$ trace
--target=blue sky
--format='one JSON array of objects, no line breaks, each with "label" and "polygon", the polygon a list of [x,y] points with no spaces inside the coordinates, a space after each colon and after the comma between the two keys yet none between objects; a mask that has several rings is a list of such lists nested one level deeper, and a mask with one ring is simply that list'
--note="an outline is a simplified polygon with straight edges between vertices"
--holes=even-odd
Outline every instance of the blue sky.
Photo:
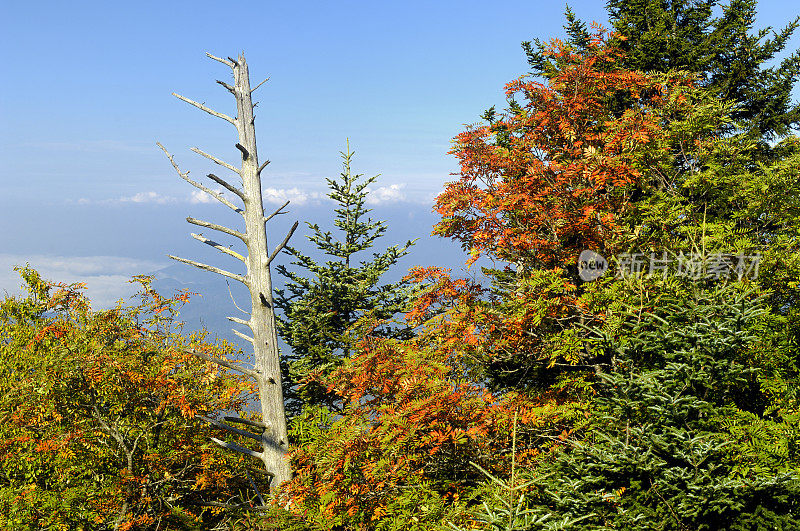
[{"label": "blue sky", "polygon": [[[457,167],[448,152],[450,139],[492,104],[502,104],[502,84],[527,71],[520,41],[562,36],[564,3],[505,0],[498,9],[485,2],[208,2],[197,0],[190,2],[4,2],[0,12],[0,44],[4,53],[0,88],[0,291],[15,292],[19,283],[10,266],[29,261],[55,280],[85,280],[100,307],[127,293],[126,277],[168,266],[166,252],[192,257],[206,256],[188,236],[187,214],[229,222],[224,207],[207,203],[176,175],[154,142],[161,141],[194,176],[202,176],[211,168],[188,148],[194,146],[235,161],[232,128],[169,95],[174,91],[230,114],[232,99],[214,80],[230,77],[225,66],[205,58],[205,52],[223,56],[245,52],[254,82],[268,76],[271,80],[260,89],[256,120],[260,157],[272,160],[263,184],[267,201],[296,200],[292,216],[316,223],[326,216],[324,178],[340,172],[340,153],[347,137],[356,152],[354,169],[367,174],[382,174],[374,194],[378,211],[388,217],[391,243],[415,236],[428,237],[431,201]],[[758,26],[780,27],[793,15],[782,0],[760,1]],[[449,264],[462,261],[453,245],[421,241],[424,253],[402,265],[441,258]],[[581,0],[570,4],[582,20],[606,22],[604,2]]]}]

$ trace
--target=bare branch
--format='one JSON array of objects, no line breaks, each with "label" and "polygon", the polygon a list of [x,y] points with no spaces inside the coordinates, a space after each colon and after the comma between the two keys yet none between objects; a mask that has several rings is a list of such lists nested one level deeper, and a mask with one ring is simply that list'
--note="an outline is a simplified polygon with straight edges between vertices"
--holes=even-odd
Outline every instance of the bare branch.
[{"label": "bare branch", "polygon": [[234,67],[234,63],[231,62],[226,59],[221,58],[223,57],[218,57],[215,55],[211,55],[210,53],[206,52],[206,57],[208,57],[225,65],[227,65],[232,68]]},{"label": "bare branch", "polygon": [[257,175],[261,176],[260,175],[263,170],[271,161],[267,160],[261,164],[258,168],[257,171]]},{"label": "bare branch", "polygon": [[270,220],[270,219],[276,215],[280,214],[284,214],[285,213],[280,211],[287,206],[290,202],[288,199],[285,203],[270,215],[264,218],[265,223]]},{"label": "bare branch", "polygon": [[255,92],[259,87],[268,81],[269,81],[270,77],[268,77],[261,82],[257,84],[255,88],[251,89],[251,94]]},{"label": "bare branch", "polygon": [[222,166],[227,168],[235,173],[240,174],[240,170],[228,163],[221,160],[216,157],[205,152],[194,146],[191,150],[196,153],[197,153]]},{"label": "bare branch", "polygon": [[208,228],[234,236],[240,239],[246,244],[248,240],[246,235],[234,230],[227,227],[190,217],[186,217],[186,221],[192,224]]},{"label": "bare branch", "polygon": [[254,344],[254,339],[246,334],[242,333],[235,329],[231,329],[234,334],[243,339],[250,342],[252,344]]},{"label": "bare branch", "polygon": [[212,247],[223,253],[231,256],[238,259],[243,262],[246,263],[245,257],[229,248],[222,245],[212,240],[205,238],[204,236],[193,233],[190,235],[195,239]]},{"label": "bare branch", "polygon": [[239,62],[234,59],[230,57],[226,58],[236,66],[239,66]]},{"label": "bare branch", "polygon": [[183,352],[227,368],[253,378],[258,378],[260,373],[256,370],[246,368],[231,362],[208,355],[204,353],[193,350],[181,350]]},{"label": "bare branch", "polygon": [[235,61],[233,62],[230,61],[219,57],[217,57],[209,53],[206,53],[207,57],[222,63],[230,67],[230,68],[234,68],[235,64]]},{"label": "bare branch", "polygon": [[239,214],[243,214],[243,210],[228,200],[223,196],[219,193],[208,188],[203,185],[192,180],[187,177],[183,178],[191,184],[197,188],[213,197]]},{"label": "bare branch", "polygon": [[258,452],[253,451],[238,445],[234,443],[229,443],[225,442],[213,437],[209,438],[217,444],[222,447],[228,449],[247,455],[260,459],[262,458],[262,454]]},{"label": "bare branch", "polygon": [[257,441],[261,442],[261,436],[253,433],[249,431],[243,430],[230,426],[211,418],[199,414],[195,416],[208,423],[220,428],[228,431],[235,434],[250,438]]},{"label": "bare branch", "polygon": [[216,273],[241,282],[244,284],[249,286],[248,280],[243,276],[220,269],[213,266],[182,258],[171,255],[167,255],[172,259],[191,265],[200,269]]},{"label": "bare branch", "polygon": [[299,222],[296,221],[282,242],[278,245],[270,256],[267,261],[267,266],[286,245],[298,226]]},{"label": "bare branch", "polygon": [[243,158],[243,160],[247,160],[250,156],[250,155],[247,149],[239,143],[236,143],[235,146],[242,154]]},{"label": "bare branch", "polygon": [[170,161],[173,167],[182,179],[204,192],[210,195],[236,212],[242,214],[244,211],[229,201],[220,194],[189,178],[189,172],[182,172],[174,160],[173,156],[167,151],[163,145],[158,142],[156,143],[164,152]]},{"label": "bare branch", "polygon": [[213,110],[201,103],[195,101],[173,92],[172,95],[206,112],[211,115],[222,119],[234,125],[236,124],[235,119],[227,115],[218,112]]},{"label": "bare branch", "polygon": [[269,428],[265,423],[237,417],[227,416],[223,419],[228,422],[238,423],[262,429],[264,432]]},{"label": "bare branch", "polygon": [[218,184],[219,184],[242,199],[244,202],[245,197],[243,192],[223,179],[213,174],[208,174],[209,178]]},{"label": "bare branch", "polygon": [[231,94],[236,95],[235,88],[226,83],[220,80],[217,80],[216,82],[226,88]]},{"label": "bare branch", "polygon": [[261,506],[266,506],[266,504],[258,488],[250,476],[248,471],[245,469],[246,476],[252,487],[254,489],[261,504]]},{"label": "bare branch", "polygon": [[229,294],[234,305],[238,310],[248,315],[252,315],[248,312],[239,307],[234,298],[231,291],[230,286],[227,280],[226,281],[226,285],[228,289],[229,293]]},{"label": "bare branch", "polygon": [[230,321],[234,322],[241,325],[247,326],[251,328],[252,328],[252,324],[249,321],[235,317],[229,316],[225,317]]}]

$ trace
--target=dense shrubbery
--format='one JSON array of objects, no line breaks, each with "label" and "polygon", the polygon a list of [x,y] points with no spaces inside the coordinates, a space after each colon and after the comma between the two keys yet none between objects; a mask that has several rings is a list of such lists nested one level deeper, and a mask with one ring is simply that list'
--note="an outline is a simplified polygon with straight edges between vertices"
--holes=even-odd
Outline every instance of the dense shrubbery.
[{"label": "dense shrubbery", "polygon": [[199,413],[211,416],[222,412],[240,410],[250,395],[250,385],[180,351],[185,346],[223,351],[195,337],[183,338],[174,331],[173,314],[186,299],[185,293],[173,299],[162,298],[150,288],[148,279],[143,278],[140,304],[94,313],[76,285],[53,285],[43,281],[34,270],[20,270],[27,284],[28,296],[4,300],[0,306],[0,466],[0,527],[7,529],[105,529],[196,528],[210,525],[227,517],[210,503],[250,498],[249,485],[241,479],[243,467],[209,442],[209,428],[194,416]]}]

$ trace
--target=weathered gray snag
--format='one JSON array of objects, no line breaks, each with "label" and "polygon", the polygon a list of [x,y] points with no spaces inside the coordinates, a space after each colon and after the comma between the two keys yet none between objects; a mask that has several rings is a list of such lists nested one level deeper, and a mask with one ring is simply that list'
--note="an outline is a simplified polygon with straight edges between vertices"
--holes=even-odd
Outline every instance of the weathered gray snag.
[{"label": "weathered gray snag", "polygon": [[[245,257],[202,235],[192,234],[193,238],[243,262],[246,267],[246,275],[236,274],[213,266],[169,255],[176,260],[242,282],[250,291],[252,309],[248,320],[230,317],[230,321],[249,326],[252,336],[233,330],[241,337],[252,343],[255,362],[252,370],[201,353],[191,352],[196,356],[257,379],[263,423],[239,422],[248,425],[264,427],[258,435],[248,432],[246,436],[260,440],[261,452],[256,452],[235,444],[212,439],[222,447],[253,456],[263,461],[267,472],[272,478],[269,487],[272,495],[283,482],[290,480],[290,466],[286,455],[288,445],[273,302],[272,287],[269,264],[286,244],[296,228],[297,222],[283,240],[274,250],[269,249],[265,224],[275,214],[265,217],[262,203],[261,173],[269,161],[259,165],[256,143],[253,108],[248,68],[244,56],[240,54],[237,59],[224,59],[207,54],[211,58],[224,64],[232,69],[235,82],[233,86],[219,81],[236,99],[237,116],[233,118],[213,110],[202,104],[173,93],[178,98],[210,114],[234,125],[238,133],[238,141],[235,145],[241,155],[241,167],[236,167],[197,148],[191,150],[241,176],[242,189],[211,173],[208,177],[243,201],[244,208],[239,208],[220,194],[190,179],[187,172],[181,172],[170,153],[159,143],[180,177],[243,216],[245,228],[244,233],[216,224],[187,217],[189,223],[237,237],[245,243],[248,252]],[[205,419],[228,432],[245,435],[244,431],[211,419]],[[226,422],[236,422],[241,419],[225,417]]]}]

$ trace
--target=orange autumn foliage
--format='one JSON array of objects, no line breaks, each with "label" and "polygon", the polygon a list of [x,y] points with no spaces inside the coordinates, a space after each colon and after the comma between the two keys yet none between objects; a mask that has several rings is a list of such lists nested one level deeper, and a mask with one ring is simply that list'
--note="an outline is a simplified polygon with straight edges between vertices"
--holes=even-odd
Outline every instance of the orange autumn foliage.
[{"label": "orange autumn foliage", "polygon": [[[603,318],[603,295],[588,295],[577,274],[577,255],[586,248],[610,255],[622,247],[630,212],[641,193],[654,188],[675,161],[674,140],[681,132],[670,129],[669,117],[692,110],[684,92],[692,90],[693,80],[681,74],[655,76],[622,69],[619,53],[599,30],[585,51],[579,52],[555,40],[549,51],[560,69],[543,84],[523,77],[505,86],[512,103],[508,112],[484,125],[472,126],[456,137],[452,152],[462,165],[458,180],[448,184],[435,205],[442,218],[434,233],[459,241],[469,253],[468,265],[482,256],[517,266],[488,271],[492,286],[454,277],[441,268],[412,268],[407,278],[419,287],[404,323],[415,329],[415,338],[405,340],[386,339],[370,332],[379,324],[368,319],[352,332],[353,357],[334,373],[318,380],[343,399],[345,406],[339,412],[310,407],[295,423],[296,448],[293,454],[296,476],[282,494],[293,512],[323,527],[347,529],[426,529],[442,520],[470,523],[466,506],[485,478],[473,463],[500,477],[508,477],[514,453],[519,466],[529,466],[557,447],[585,420],[583,401],[590,395],[596,368],[605,364],[584,341],[584,329]],[[514,415],[518,417],[516,453],[512,449]]]},{"label": "orange autumn foliage", "polygon": [[172,298],[162,297],[150,287],[150,278],[138,278],[142,286],[140,305],[94,312],[81,292],[82,285],[48,284],[33,269],[20,270],[30,292],[27,298],[8,297],[0,303],[0,413],[4,418],[0,430],[0,527],[11,529],[47,528],[62,529],[124,528],[128,529],[174,528],[220,521],[220,510],[207,506],[207,502],[224,502],[249,489],[236,469],[238,458],[224,455],[208,438],[212,430],[194,415],[241,410],[252,394],[250,384],[241,378],[221,373],[217,367],[182,352],[193,341],[194,347],[225,355],[225,348],[176,335],[174,319],[177,308],[188,299],[185,293]]},{"label": "orange autumn foliage", "polygon": [[[675,124],[704,123],[693,99],[697,90],[693,78],[686,73],[657,74],[629,71],[622,66],[621,51],[609,43],[609,37],[599,28],[585,49],[580,50],[554,39],[546,53],[557,67],[544,83],[524,76],[505,85],[511,107],[502,115],[487,114],[488,123],[471,126],[455,138],[452,151],[462,167],[457,180],[449,183],[435,201],[441,219],[433,232],[460,242],[469,255],[468,265],[483,255],[510,265],[489,273],[494,284],[469,305],[469,320],[475,324],[482,342],[476,359],[496,387],[513,388],[521,386],[572,394],[592,388],[586,376],[608,363],[595,355],[584,339],[584,326],[599,325],[606,312],[600,295],[590,294],[578,274],[577,259],[582,250],[593,250],[609,258],[628,251],[642,199],[662,192],[678,168],[690,163],[693,155],[675,147],[698,146],[715,134],[712,130]],[[437,281],[439,286],[457,281]]]},{"label": "orange autumn foliage", "polygon": [[311,407],[294,424],[293,434],[298,440],[292,456],[296,477],[284,488],[282,500],[297,514],[323,527],[340,525],[347,529],[389,529],[391,525],[420,530],[438,520],[466,521],[469,517],[463,505],[484,478],[474,463],[501,476],[510,470],[514,416],[518,418],[516,464],[529,464],[550,448],[535,435],[543,433],[559,434],[564,428],[555,409],[512,392],[497,397],[472,377],[464,360],[481,340],[474,325],[459,317],[459,308],[468,298],[469,284],[459,280],[448,285],[446,272],[414,270],[418,281],[436,279],[443,281],[440,294],[422,293],[406,317],[409,324],[418,328],[416,338],[404,341],[377,336],[370,333],[381,323],[366,320],[351,334],[356,355],[328,377],[319,379],[344,400],[344,409],[334,413]]},{"label": "orange autumn foliage", "polygon": [[625,70],[620,63],[621,52],[608,44],[602,30],[596,33],[585,51],[578,52],[555,39],[547,53],[562,67],[546,84],[523,77],[506,84],[506,95],[514,103],[507,113],[487,125],[473,125],[455,138],[452,153],[458,158],[461,168],[458,180],[448,184],[435,203],[442,219],[434,232],[461,242],[473,262],[482,254],[529,267],[551,268],[571,264],[582,249],[606,251],[621,227],[618,222],[637,189],[648,185],[670,154],[669,132],[664,127],[663,116],[675,107],[688,104],[679,89],[693,85],[686,75],[656,76]]}]

